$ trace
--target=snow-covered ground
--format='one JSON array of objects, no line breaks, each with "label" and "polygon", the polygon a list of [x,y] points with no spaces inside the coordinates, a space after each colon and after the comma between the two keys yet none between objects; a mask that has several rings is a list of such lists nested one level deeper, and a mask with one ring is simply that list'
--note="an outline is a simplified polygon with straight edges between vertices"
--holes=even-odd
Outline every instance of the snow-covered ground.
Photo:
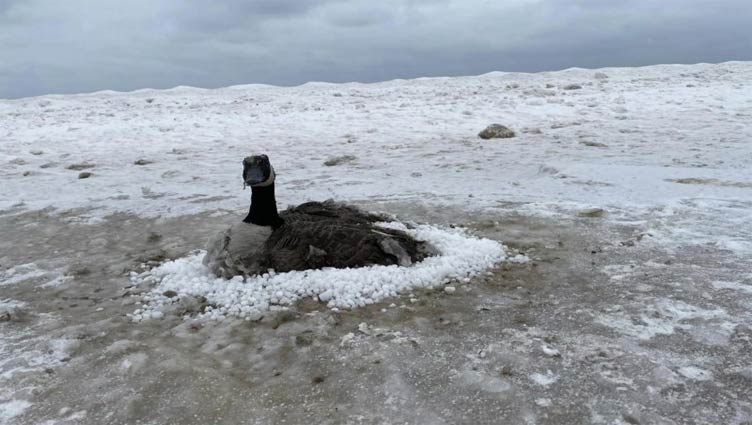
[{"label": "snow-covered ground", "polygon": [[[1,209],[88,208],[93,218],[120,211],[152,215],[175,215],[221,208],[236,209],[249,196],[242,192],[237,164],[246,154],[266,151],[279,173],[279,199],[282,204],[329,197],[348,199],[421,199],[426,202],[483,207],[511,201],[636,206],[674,205],[685,198],[709,198],[716,201],[746,199],[750,189],[749,171],[752,65],[737,62],[718,65],[660,66],[632,69],[572,70],[538,74],[492,73],[476,77],[399,80],[375,84],[310,84],[289,88],[252,85],[213,90],[182,88],[161,91],[145,90],[129,93],[103,92],[72,96],[48,96],[0,102]],[[513,140],[481,142],[475,134],[494,121],[509,126],[520,134]],[[77,180],[78,172],[66,169],[73,164],[93,164],[91,179]],[[325,159],[350,154],[358,159],[337,167],[326,167]],[[133,165],[139,158],[155,162],[147,165]],[[563,90],[572,83],[583,86],[578,90]]]},{"label": "snow-covered ground", "polygon": [[[168,422],[170,418],[201,417],[207,421],[235,423],[252,393],[253,423],[303,422],[307,412],[326,423],[379,423],[378,411],[398,422],[453,423],[503,417],[513,423],[744,423],[752,418],[748,389],[752,382],[752,91],[752,62],[676,65],[527,74],[493,73],[475,77],[399,80],[374,84],[310,84],[289,88],[252,85],[213,90],[185,88],[38,97],[0,102],[0,423]],[[168,313],[163,319],[133,323],[133,311],[155,313],[150,303],[166,304],[159,291],[189,289],[208,293],[212,284],[189,254],[208,236],[245,211],[251,193],[242,190],[241,159],[252,153],[267,153],[277,171],[277,198],[280,205],[333,198],[392,213],[405,220],[468,227],[473,235],[496,240],[472,239],[485,258],[461,257],[473,277],[455,282],[448,291],[421,291],[423,277],[381,275],[404,295],[380,301],[352,291],[367,307],[343,313],[301,303],[257,322],[237,320],[208,324]],[[487,274],[478,269],[504,257],[500,242],[529,255],[530,263],[500,263]],[[507,125],[518,135],[510,139],[481,140],[476,134],[492,122]],[[341,276],[320,275],[311,294],[325,294]],[[302,392],[307,368],[319,370],[310,393]],[[184,413],[171,410],[187,399],[196,403]],[[159,276],[164,287],[142,283],[147,276]],[[158,406],[146,400],[172,390]],[[240,286],[225,293],[240,294],[254,290]],[[366,399],[372,388],[378,404]],[[463,415],[471,406],[481,413]]]}]

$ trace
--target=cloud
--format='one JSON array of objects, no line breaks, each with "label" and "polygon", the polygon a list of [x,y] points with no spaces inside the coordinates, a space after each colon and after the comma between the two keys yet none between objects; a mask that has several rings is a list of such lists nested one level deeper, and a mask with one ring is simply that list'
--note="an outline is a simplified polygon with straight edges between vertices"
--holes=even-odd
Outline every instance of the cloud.
[{"label": "cloud", "polygon": [[619,2],[596,0],[385,0],[230,0],[207,2],[196,0],[65,1],[41,0],[0,0],[0,45],[4,54],[0,64],[0,97],[19,97],[53,92],[65,93],[105,89],[128,90],[146,87],[164,88],[179,85],[214,87],[255,82],[289,85],[314,80],[337,81],[364,81],[421,76],[475,74],[494,70],[535,71],[579,66],[640,65],[652,63],[716,61],[752,58],[752,34],[746,29],[752,16],[752,4],[746,0],[717,0],[712,3],[702,0],[627,0]]}]

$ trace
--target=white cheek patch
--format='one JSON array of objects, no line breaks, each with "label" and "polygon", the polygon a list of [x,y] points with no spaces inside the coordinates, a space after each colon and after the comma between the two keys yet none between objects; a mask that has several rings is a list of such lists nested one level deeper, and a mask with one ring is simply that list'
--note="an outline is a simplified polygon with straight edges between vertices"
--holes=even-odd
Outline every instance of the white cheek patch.
[{"label": "white cheek patch", "polygon": [[265,187],[269,186],[274,183],[275,179],[275,173],[273,168],[270,164],[270,174],[269,178],[265,181],[257,184],[252,185],[251,187]]}]

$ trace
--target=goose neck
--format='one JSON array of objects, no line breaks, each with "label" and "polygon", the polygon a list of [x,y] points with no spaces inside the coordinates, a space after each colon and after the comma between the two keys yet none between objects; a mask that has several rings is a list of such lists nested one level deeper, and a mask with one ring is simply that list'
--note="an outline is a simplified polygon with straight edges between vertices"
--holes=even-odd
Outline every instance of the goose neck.
[{"label": "goose neck", "polygon": [[251,223],[262,226],[267,226],[278,227],[282,221],[279,216],[277,211],[274,184],[263,187],[252,187],[252,194],[251,203],[248,216],[243,221],[247,223]]}]

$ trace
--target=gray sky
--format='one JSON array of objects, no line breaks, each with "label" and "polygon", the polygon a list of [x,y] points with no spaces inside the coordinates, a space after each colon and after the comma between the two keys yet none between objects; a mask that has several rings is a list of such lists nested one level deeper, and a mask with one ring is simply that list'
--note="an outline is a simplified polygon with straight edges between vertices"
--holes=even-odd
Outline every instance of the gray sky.
[{"label": "gray sky", "polygon": [[0,0],[0,99],[55,93],[71,93],[110,89],[165,88],[181,85],[216,87],[247,83],[294,85],[309,81],[371,81],[422,76],[467,75],[496,71],[540,71],[573,67],[629,66],[662,63],[686,63],[752,60],[752,0],[274,0]]}]

